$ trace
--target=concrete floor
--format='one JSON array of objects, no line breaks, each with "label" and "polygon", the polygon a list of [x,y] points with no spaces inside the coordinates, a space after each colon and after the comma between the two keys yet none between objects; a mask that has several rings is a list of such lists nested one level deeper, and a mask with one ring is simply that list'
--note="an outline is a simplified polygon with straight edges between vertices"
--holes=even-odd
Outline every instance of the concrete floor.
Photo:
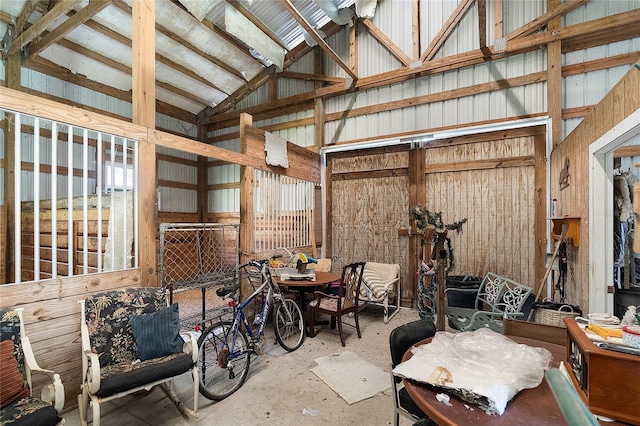
[{"label": "concrete floor", "polygon": [[[349,351],[389,372],[390,360],[388,341],[391,330],[399,325],[419,319],[417,311],[403,308],[388,324],[384,324],[381,306],[370,306],[360,312],[360,323],[362,338],[358,340],[355,328],[345,326],[346,348],[342,348],[337,330],[329,330],[328,326],[314,338],[307,338],[299,349],[291,353],[284,351],[275,341],[271,327],[267,327],[269,347],[267,353],[253,358],[248,378],[244,385],[234,394],[222,401],[214,402],[199,395],[198,419],[186,418],[180,413],[162,390],[157,387],[146,393],[128,396],[103,404],[101,408],[101,425],[127,426],[132,425],[207,425],[222,424],[245,425],[349,425],[353,424],[384,425],[393,425],[393,400],[389,389],[368,399],[349,405],[310,370],[316,365],[314,359],[345,351]],[[191,373],[180,376],[174,380],[174,388],[187,407],[193,407],[193,391]],[[75,426],[80,424],[77,408],[62,414],[66,426]],[[411,421],[401,416],[401,426],[412,425]],[[89,409],[89,421],[91,421],[91,409]]]}]

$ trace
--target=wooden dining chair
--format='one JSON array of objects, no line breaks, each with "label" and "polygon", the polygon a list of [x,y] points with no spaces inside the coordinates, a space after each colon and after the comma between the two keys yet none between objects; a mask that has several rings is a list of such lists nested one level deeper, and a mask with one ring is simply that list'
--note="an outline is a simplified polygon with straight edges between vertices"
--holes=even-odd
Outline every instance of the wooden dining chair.
[{"label": "wooden dining chair", "polygon": [[342,316],[353,313],[358,338],[361,338],[358,315],[359,296],[365,262],[359,262],[344,266],[339,286],[337,295],[319,291],[314,292],[316,298],[310,304],[310,337],[314,337],[316,332],[315,327],[316,315],[325,314],[331,316],[331,328],[334,329],[337,321],[337,324],[342,346],[345,347]]}]

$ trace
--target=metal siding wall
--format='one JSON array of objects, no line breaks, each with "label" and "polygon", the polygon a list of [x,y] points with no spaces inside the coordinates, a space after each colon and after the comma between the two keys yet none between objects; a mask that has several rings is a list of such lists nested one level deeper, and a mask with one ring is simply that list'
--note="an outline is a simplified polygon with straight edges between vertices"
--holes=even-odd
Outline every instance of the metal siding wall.
[{"label": "metal siding wall", "polygon": [[193,190],[188,190],[183,188],[161,187],[159,189],[160,193],[161,207],[161,211],[188,213],[197,213],[197,191]]}]

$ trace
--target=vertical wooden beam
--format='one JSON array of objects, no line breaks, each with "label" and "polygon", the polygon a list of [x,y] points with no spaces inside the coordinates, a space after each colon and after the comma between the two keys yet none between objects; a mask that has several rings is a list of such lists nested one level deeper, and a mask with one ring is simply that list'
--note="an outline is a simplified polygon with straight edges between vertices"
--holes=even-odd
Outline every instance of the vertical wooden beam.
[{"label": "vertical wooden beam", "polygon": [[[314,144],[319,150],[324,144],[325,111],[324,110],[324,97],[316,97],[314,100]],[[318,75],[324,75],[324,58],[323,51],[316,46],[314,49],[314,73]],[[316,90],[320,89],[325,85],[321,80],[316,80],[314,84]]]},{"label": "vertical wooden beam", "polygon": [[351,70],[353,74],[358,74],[358,46],[357,33],[358,21],[354,19],[353,25],[349,28],[349,65]]},{"label": "vertical wooden beam", "polygon": [[[254,234],[253,230],[254,214],[254,205],[253,201],[254,197],[253,191],[254,185],[254,168],[246,166],[240,166],[240,238],[239,245],[241,256],[240,262],[243,263],[247,261],[254,252]],[[246,113],[241,113],[239,130],[240,136],[240,152],[245,155],[247,152],[246,127],[252,125],[252,116]],[[245,290],[241,288],[241,293]]]},{"label": "vertical wooden beam", "polygon": [[498,39],[503,37],[503,0],[493,0],[492,4],[494,8],[494,22],[495,20],[494,29],[494,39]]},{"label": "vertical wooden beam", "polygon": [[[409,278],[409,282],[403,283],[400,290],[400,298],[401,306],[416,308],[418,302],[417,281],[418,279],[416,273],[419,269],[423,253],[423,235],[411,232],[409,244],[408,263],[409,270],[407,275]],[[425,149],[413,149],[409,151],[409,208],[418,205],[426,206],[426,192],[425,187],[426,183],[425,164]]]},{"label": "vertical wooden beam", "polygon": [[420,0],[412,0],[412,43],[413,47],[412,52],[412,61],[418,61],[419,59],[421,50],[420,45]]},{"label": "vertical wooden beam", "polygon": [[[197,205],[199,220],[201,223],[207,222],[208,206],[208,198],[209,194],[208,185],[208,179],[209,161],[208,157],[202,156],[198,156],[197,171]],[[206,126],[202,125],[199,125],[198,130],[198,139],[205,144],[207,140],[207,135]]]},{"label": "vertical wooden beam", "polygon": [[479,46],[484,58],[488,58],[491,56],[491,52],[487,45],[487,21],[486,0],[477,0],[478,17],[479,27]]},{"label": "vertical wooden beam", "polygon": [[[6,221],[6,242],[5,251],[6,259],[0,259],[6,267],[5,272],[6,281],[10,283],[15,282],[15,259],[14,255],[15,245],[15,234],[16,230],[14,226],[15,214],[15,202],[14,177],[16,172],[14,168],[15,156],[20,154],[15,152],[15,131],[14,127],[15,123],[15,115],[9,114],[4,126],[5,141],[4,152],[4,200],[6,211],[5,219]],[[5,86],[17,90],[21,90],[21,50],[7,57],[6,63],[5,78]]]},{"label": "vertical wooden beam", "polygon": [[332,183],[333,182],[332,175],[332,160],[328,154],[326,158],[325,177],[325,181],[326,207],[325,217],[326,225],[326,233],[323,238],[323,245],[325,249],[325,257],[332,259]]},{"label": "vertical wooden beam", "polygon": [[[552,127],[552,141],[554,147],[561,143],[562,139],[562,102],[561,49],[561,40],[548,43],[547,48],[547,104],[548,114],[551,119]],[[547,32],[552,32],[560,28],[561,24],[561,17],[557,16],[549,21],[547,27]],[[548,0],[547,10],[553,10],[561,5],[561,0]]]},{"label": "vertical wooden beam", "polygon": [[[132,13],[133,38],[132,43],[132,80],[133,122],[151,129],[155,127],[155,2],[151,0],[135,0],[133,4]],[[154,141],[149,139],[154,137],[152,132],[148,132],[148,140],[140,141],[139,154],[139,232],[138,239],[139,245],[141,282],[142,286],[158,286],[158,262],[156,237],[157,207],[156,201],[157,187],[156,154]]]},{"label": "vertical wooden beam", "polygon": [[546,134],[537,134],[533,137],[534,149],[534,206],[536,206],[534,213],[534,236],[535,240],[534,249],[534,263],[535,267],[534,272],[536,286],[541,282],[545,274],[546,242],[547,238],[546,199],[547,190],[546,185],[546,169],[548,165],[546,158]]},{"label": "vertical wooden beam", "polygon": [[271,76],[268,81],[268,98],[270,102],[276,101],[278,98],[278,79],[273,76]]}]

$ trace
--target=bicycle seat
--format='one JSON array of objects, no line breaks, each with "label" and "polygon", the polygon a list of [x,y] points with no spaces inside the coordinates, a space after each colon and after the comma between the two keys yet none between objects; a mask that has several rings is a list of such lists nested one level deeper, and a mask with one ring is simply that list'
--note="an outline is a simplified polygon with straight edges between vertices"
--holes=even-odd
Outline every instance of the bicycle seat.
[{"label": "bicycle seat", "polygon": [[220,297],[225,297],[225,296],[233,294],[239,289],[240,285],[238,284],[233,284],[235,285],[221,287],[216,290],[216,294]]}]

